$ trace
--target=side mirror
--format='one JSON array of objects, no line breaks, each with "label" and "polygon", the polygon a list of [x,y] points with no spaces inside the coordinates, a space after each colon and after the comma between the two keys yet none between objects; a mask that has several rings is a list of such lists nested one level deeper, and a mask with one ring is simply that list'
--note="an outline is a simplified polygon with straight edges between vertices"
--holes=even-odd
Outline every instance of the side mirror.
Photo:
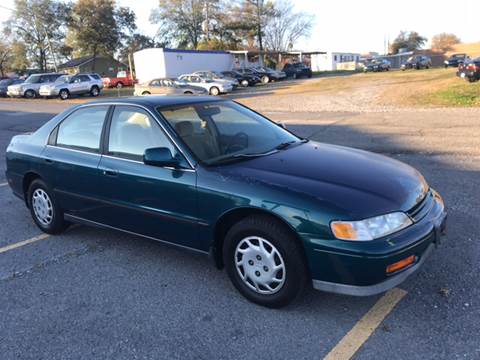
[{"label": "side mirror", "polygon": [[284,129],[287,129],[286,124],[282,122],[280,123],[276,123],[278,126]]},{"label": "side mirror", "polygon": [[143,160],[144,164],[149,165],[163,167],[173,167],[175,168],[179,167],[179,160],[173,157],[172,153],[171,153],[170,149],[163,147],[155,148],[146,149],[143,156]]}]

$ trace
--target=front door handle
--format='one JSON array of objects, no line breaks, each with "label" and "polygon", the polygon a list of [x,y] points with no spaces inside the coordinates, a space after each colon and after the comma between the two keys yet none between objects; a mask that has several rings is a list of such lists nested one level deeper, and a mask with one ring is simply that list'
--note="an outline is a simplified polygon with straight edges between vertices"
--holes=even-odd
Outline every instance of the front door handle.
[{"label": "front door handle", "polygon": [[44,158],[44,161],[49,164],[52,164],[54,161],[50,158]]},{"label": "front door handle", "polygon": [[110,176],[110,177],[114,177],[118,176],[118,170],[110,169],[103,169],[102,171],[103,175]]}]

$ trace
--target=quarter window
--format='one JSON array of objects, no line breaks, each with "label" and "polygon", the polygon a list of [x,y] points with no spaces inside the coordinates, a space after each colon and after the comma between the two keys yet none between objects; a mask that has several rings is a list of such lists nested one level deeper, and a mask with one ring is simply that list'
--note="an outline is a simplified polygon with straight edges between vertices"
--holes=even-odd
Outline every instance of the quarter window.
[{"label": "quarter window", "polygon": [[56,143],[57,146],[76,149],[93,152],[99,152],[101,135],[104,121],[108,110],[108,106],[93,106],[87,108],[79,109],[70,115],[59,125]]},{"label": "quarter window", "polygon": [[133,160],[142,161],[145,150],[151,148],[165,147],[170,149],[173,156],[178,155],[175,148],[171,143],[155,120],[142,109],[130,106],[117,106],[114,111],[112,118],[109,137],[108,154],[115,156]]}]

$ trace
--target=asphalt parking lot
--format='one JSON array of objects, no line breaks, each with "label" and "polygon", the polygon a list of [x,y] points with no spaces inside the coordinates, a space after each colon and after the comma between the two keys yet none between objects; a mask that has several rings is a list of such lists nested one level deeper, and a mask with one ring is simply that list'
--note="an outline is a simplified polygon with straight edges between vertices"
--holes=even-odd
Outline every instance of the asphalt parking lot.
[{"label": "asphalt parking lot", "polygon": [[[443,195],[449,212],[448,236],[427,261],[422,269],[402,284],[392,300],[383,296],[360,298],[332,295],[309,290],[302,299],[289,307],[279,310],[266,309],[250,303],[238,294],[224,273],[215,269],[207,258],[173,249],[155,242],[116,232],[78,226],[59,236],[37,238],[40,234],[23,203],[13,196],[5,182],[4,150],[13,135],[34,130],[70,104],[36,101],[0,101],[0,234],[0,359],[322,359],[330,353],[330,358],[342,358],[349,348],[360,346],[354,359],[480,359],[480,294],[478,273],[480,252],[480,127],[478,112],[465,109],[451,109],[416,111],[391,111],[382,113],[332,112],[267,112],[272,119],[285,122],[292,131],[315,140],[361,148],[392,156],[419,169],[431,185]],[[380,317],[372,308],[383,312]],[[28,244],[19,243],[34,239]]]}]

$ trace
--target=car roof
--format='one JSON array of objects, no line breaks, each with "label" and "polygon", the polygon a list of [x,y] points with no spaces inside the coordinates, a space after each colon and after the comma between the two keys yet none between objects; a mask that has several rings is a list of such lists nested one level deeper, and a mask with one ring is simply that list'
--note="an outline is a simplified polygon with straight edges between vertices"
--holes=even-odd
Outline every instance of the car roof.
[{"label": "car roof", "polygon": [[183,105],[210,102],[217,102],[228,101],[228,99],[217,98],[210,96],[196,96],[192,97],[183,95],[175,96],[166,96],[158,95],[160,96],[150,95],[151,96],[139,97],[132,97],[117,99],[101,100],[93,101],[82,105],[95,104],[129,104],[138,105],[150,108],[163,107],[179,106]]}]

